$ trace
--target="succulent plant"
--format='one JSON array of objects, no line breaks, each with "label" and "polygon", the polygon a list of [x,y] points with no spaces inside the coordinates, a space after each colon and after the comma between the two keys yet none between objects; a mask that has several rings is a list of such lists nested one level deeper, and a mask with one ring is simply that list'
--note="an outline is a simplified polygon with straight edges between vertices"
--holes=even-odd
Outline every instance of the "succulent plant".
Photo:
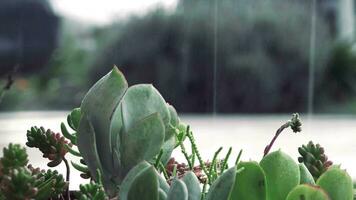
[{"label": "succulent plant", "polygon": [[[187,199],[196,200],[200,199],[201,195],[201,191],[199,181],[193,173],[188,173],[181,179],[175,178],[170,187],[166,182],[158,173],[154,168],[154,167],[145,161],[143,161],[133,168],[131,170],[125,178],[122,183],[119,195],[119,200],[134,200],[138,199],[157,200],[161,200],[170,199],[174,200]],[[189,185],[189,191],[188,189],[187,185]]]},{"label": "succulent plant", "polygon": [[114,196],[117,192],[117,187],[132,168],[143,160],[152,161],[162,148],[163,152],[161,162],[167,163],[171,153],[176,145],[176,136],[179,120],[176,111],[172,106],[168,105],[159,93],[152,85],[144,84],[136,85],[129,87],[122,73],[115,66],[114,69],[95,84],[88,92],[85,96],[80,107],[81,113],[81,118],[77,130],[77,142],[79,150],[93,177],[97,177],[96,169],[99,169],[103,175],[103,185],[110,196]]},{"label": "succulent plant", "polygon": [[68,182],[65,182],[63,176],[60,174],[55,169],[54,171],[50,170],[50,169],[46,171],[39,168],[35,168],[30,165],[29,164],[28,168],[31,172],[32,176],[35,178],[35,182],[34,186],[39,189],[36,195],[36,199],[41,199],[56,198],[65,191],[68,186]]},{"label": "succulent plant", "polygon": [[307,145],[302,145],[302,147],[299,147],[298,150],[299,154],[302,156],[298,158],[299,163],[304,163],[304,164],[308,169],[314,178],[315,181],[333,164],[332,161],[328,160],[328,158],[325,154],[324,148],[322,147],[318,144],[315,145],[311,140]]},{"label": "succulent plant", "polygon": [[313,177],[309,171],[303,163],[299,163],[300,177],[300,184],[306,184],[315,185],[315,181]]},{"label": "succulent plant", "polygon": [[287,200],[331,200],[328,195],[323,189],[318,186],[310,185],[306,184],[302,184],[295,187],[288,195],[286,199]]},{"label": "succulent plant", "polygon": [[299,185],[300,181],[300,171],[298,166],[295,162],[291,157],[280,150],[278,150],[269,154],[263,158],[260,162],[260,164],[265,173],[266,177],[266,181],[267,199],[270,200],[285,200],[288,194],[295,186]]},{"label": "succulent plant", "polygon": [[95,181],[91,181],[90,183],[84,185],[80,185],[80,193],[76,193],[78,194],[76,195],[79,200],[107,200],[108,198],[102,185],[94,182]]},{"label": "succulent plant", "polygon": [[230,198],[232,200],[265,200],[266,198],[266,178],[265,173],[261,166],[256,162],[252,161],[248,161],[250,162],[240,162],[237,166],[238,169],[244,169],[240,173],[236,175],[236,180],[234,181],[238,184],[234,188],[232,194]]},{"label": "succulent plant", "polygon": [[58,133],[53,133],[50,129],[46,130],[42,127],[39,128],[35,127],[31,127],[31,129],[27,131],[27,141],[26,145],[29,147],[33,148],[37,148],[43,153],[43,157],[49,159],[50,161],[47,165],[50,167],[54,167],[60,164],[64,158],[64,157],[68,151],[67,149],[67,145],[71,146],[71,144],[62,136]]},{"label": "succulent plant", "polygon": [[17,200],[27,200],[34,199],[39,191],[35,185],[36,181],[35,179],[27,168],[23,167],[18,167],[20,168],[15,168],[10,170],[8,173],[3,176],[0,185],[1,192],[5,197],[6,199]]},{"label": "succulent plant", "polygon": [[77,143],[77,131],[78,129],[81,116],[81,110],[80,108],[76,108],[71,111],[71,112],[67,117],[67,122],[69,126],[74,132],[72,133],[69,132],[66,126],[62,121],[61,126],[61,131],[64,137],[70,140],[73,145],[71,146],[67,146],[67,148],[68,152],[75,156],[80,157],[80,164],[73,162],[71,162],[72,166],[77,170],[81,172],[80,176],[85,179],[87,179],[91,178],[91,175],[89,170],[82,156],[78,151],[73,149],[74,144],[76,147]]},{"label": "succulent plant", "polygon": [[2,174],[6,174],[10,171],[9,170],[27,166],[28,160],[28,156],[25,148],[18,144],[14,144],[10,143],[6,149],[6,146],[3,150],[3,156],[0,160],[0,170],[0,178]]},{"label": "succulent plant", "polygon": [[332,200],[352,200],[354,197],[353,184],[352,179],[346,171],[347,170],[343,170],[338,166],[334,166],[332,167],[331,167],[325,172],[321,175],[317,181],[317,185],[319,186],[326,191]]}]

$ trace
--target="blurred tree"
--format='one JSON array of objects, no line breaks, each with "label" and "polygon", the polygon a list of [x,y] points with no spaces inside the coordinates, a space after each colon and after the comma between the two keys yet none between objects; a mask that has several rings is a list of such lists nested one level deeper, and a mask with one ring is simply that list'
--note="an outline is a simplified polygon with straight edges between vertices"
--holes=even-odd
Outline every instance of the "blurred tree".
[{"label": "blurred tree", "polygon": [[[302,111],[306,109],[308,75],[310,24],[310,4],[293,1],[277,0],[272,1],[256,0],[241,0],[209,1],[209,3],[202,1],[182,0],[178,5],[177,10],[173,13],[159,9],[145,16],[132,18],[122,27],[116,38],[101,53],[91,68],[91,82],[95,81],[111,68],[114,63],[121,68],[127,77],[130,83],[151,82],[159,89],[166,98],[176,106],[179,111],[188,112],[211,112],[213,95],[214,31],[214,10],[216,5],[218,10],[217,27],[217,112],[281,112]],[[320,74],[325,66],[332,39],[329,33],[329,28],[323,17],[319,16],[317,27],[316,73]],[[315,77],[318,85],[320,77]]]},{"label": "blurred tree", "polygon": [[356,106],[354,102],[356,101],[356,53],[354,45],[346,42],[337,42],[334,46],[330,56],[330,60],[328,63],[326,68],[322,74],[322,78],[323,80],[320,85],[317,86],[317,100],[321,105],[318,111],[331,112],[356,112]]},{"label": "blurred tree", "polygon": [[14,66],[19,65],[22,67],[21,72],[34,72],[45,66],[57,44],[57,36],[59,20],[52,10],[47,0],[1,0],[0,3],[0,76],[1,76],[10,72]]}]

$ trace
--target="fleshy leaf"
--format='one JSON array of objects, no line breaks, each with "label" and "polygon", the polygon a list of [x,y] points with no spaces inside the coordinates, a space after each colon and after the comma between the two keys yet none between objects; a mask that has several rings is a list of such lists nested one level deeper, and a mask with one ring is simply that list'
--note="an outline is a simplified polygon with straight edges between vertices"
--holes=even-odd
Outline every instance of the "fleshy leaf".
[{"label": "fleshy leaf", "polygon": [[188,191],[187,187],[184,182],[178,179],[174,179],[172,183],[171,187],[167,195],[167,199],[172,200],[188,200]]},{"label": "fleshy leaf", "polygon": [[182,180],[185,184],[187,186],[188,192],[188,200],[200,200],[201,196],[201,192],[200,183],[196,176],[193,172],[192,173],[191,171],[184,175],[184,176],[182,179]]},{"label": "fleshy leaf", "polygon": [[150,115],[154,113],[159,113],[165,127],[168,127],[170,122],[170,114],[165,101],[158,91],[150,84],[141,84],[135,85],[130,87],[127,91],[122,101],[122,110],[124,123],[125,131],[126,132],[134,126],[137,122]]},{"label": "fleshy leaf", "polygon": [[236,172],[237,171],[235,166],[234,166],[223,173],[218,179],[214,181],[210,188],[208,193],[206,197],[206,200],[217,200],[228,199],[229,197],[235,182]]},{"label": "fleshy leaf", "polygon": [[[111,138],[110,133],[111,119],[112,115],[119,102],[127,89],[128,85],[122,73],[115,67],[114,67],[112,71],[106,75],[95,84],[88,92],[84,98],[81,105],[81,109],[82,115],[85,114],[90,122],[93,128],[93,132],[95,133],[97,152],[101,163],[105,171],[113,172],[115,170],[113,168]],[[78,135],[78,139],[86,137],[91,137],[89,136],[82,135],[87,133],[79,131]],[[78,143],[84,143],[79,141],[78,141]]]},{"label": "fleshy leaf", "polygon": [[155,113],[145,118],[139,122],[128,131],[128,133],[122,136],[124,142],[122,145],[122,160],[125,167],[125,171],[129,171],[133,167],[140,162],[144,160],[150,160],[154,158],[159,152],[163,143],[164,137],[164,126],[162,121],[158,113]]}]

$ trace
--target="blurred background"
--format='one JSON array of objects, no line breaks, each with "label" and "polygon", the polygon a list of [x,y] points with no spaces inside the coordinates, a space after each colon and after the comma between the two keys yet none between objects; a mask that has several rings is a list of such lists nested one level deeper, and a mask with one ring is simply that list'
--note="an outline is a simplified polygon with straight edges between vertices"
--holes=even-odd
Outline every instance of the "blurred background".
[{"label": "blurred background", "polygon": [[[67,111],[80,105],[81,100],[91,85],[110,70],[116,64],[131,84],[142,83],[153,83],[167,101],[174,105],[183,118],[196,129],[198,136],[215,135],[216,140],[209,141],[202,139],[201,145],[210,156],[213,148],[224,145],[247,149],[246,158],[260,158],[265,145],[279,126],[289,118],[289,113],[296,112],[303,113],[306,134],[294,136],[286,134],[278,146],[297,156],[296,147],[313,139],[317,142],[322,141],[337,163],[341,163],[356,176],[356,157],[356,127],[354,122],[356,111],[356,84],[355,7],[354,0],[138,0],[134,1],[116,0],[87,1],[79,0],[0,0],[0,74],[2,90],[0,108],[0,130],[2,145],[15,139],[8,134],[23,134],[16,141],[25,142],[24,132],[32,125],[46,125],[59,131],[59,122],[64,121]],[[221,142],[215,145],[219,137]]]},{"label": "blurred background", "polygon": [[316,0],[315,11],[311,0],[169,0],[121,1],[106,0],[102,2],[78,0],[1,0],[0,5],[0,74],[6,82],[6,76],[16,68],[14,75],[15,83],[3,98],[0,109],[8,111],[21,110],[67,110],[79,105],[83,96],[90,86],[116,65],[124,72],[130,84],[146,82],[153,83],[168,101],[175,105],[180,112],[189,113],[275,113],[308,112],[308,107],[318,113],[356,113],[356,54],[354,48],[354,5],[352,0]]}]

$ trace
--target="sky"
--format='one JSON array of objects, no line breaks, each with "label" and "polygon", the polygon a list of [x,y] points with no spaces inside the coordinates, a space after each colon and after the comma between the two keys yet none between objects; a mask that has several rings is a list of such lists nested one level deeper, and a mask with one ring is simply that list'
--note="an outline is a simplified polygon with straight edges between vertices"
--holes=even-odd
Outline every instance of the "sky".
[{"label": "sky", "polygon": [[154,8],[158,6],[162,6],[166,8],[173,8],[176,6],[177,0],[49,0],[52,4],[55,11],[60,15],[72,18],[80,21],[87,22],[87,23],[100,25],[110,23],[113,19],[126,17],[132,14],[143,14],[149,10]]}]

